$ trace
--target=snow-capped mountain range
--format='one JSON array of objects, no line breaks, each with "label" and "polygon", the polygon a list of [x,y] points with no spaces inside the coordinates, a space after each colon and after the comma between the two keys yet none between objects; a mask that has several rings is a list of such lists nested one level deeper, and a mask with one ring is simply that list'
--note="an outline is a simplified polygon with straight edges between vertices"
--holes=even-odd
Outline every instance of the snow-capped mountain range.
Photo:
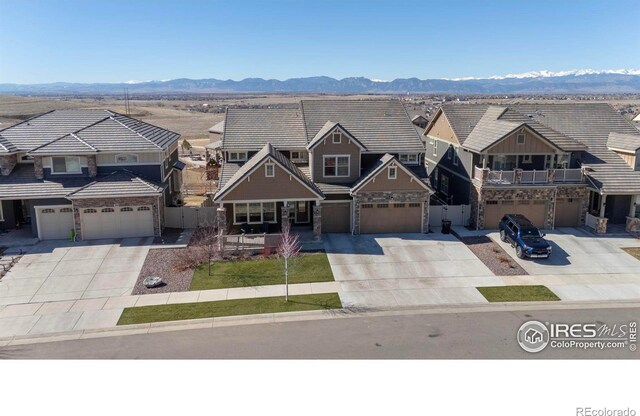
[{"label": "snow-capped mountain range", "polygon": [[42,84],[0,84],[0,94],[47,95],[121,95],[125,88],[132,94],[265,93],[341,93],[345,94],[364,93],[378,94],[419,93],[472,94],[573,94],[640,93],[640,69],[626,69],[604,70],[582,69],[555,72],[544,70],[493,76],[486,78],[472,77],[444,79],[427,79],[409,78],[395,79],[391,81],[361,77],[353,77],[338,79],[324,76],[289,79],[285,80],[249,78],[238,81],[213,79],[190,79],[186,78],[156,81],[142,81],[132,80],[120,83],[73,83],[61,82]]}]

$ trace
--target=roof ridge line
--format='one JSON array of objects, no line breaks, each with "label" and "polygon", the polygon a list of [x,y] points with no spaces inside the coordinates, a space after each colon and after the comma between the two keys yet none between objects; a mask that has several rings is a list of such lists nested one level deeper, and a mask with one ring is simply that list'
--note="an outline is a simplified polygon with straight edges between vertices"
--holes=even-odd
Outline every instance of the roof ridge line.
[{"label": "roof ridge line", "polygon": [[[78,136],[74,133],[73,132],[69,134],[74,137],[82,143],[97,152],[99,151],[98,149],[91,145],[83,139]],[[62,139],[62,138],[63,137],[59,138]]]},{"label": "roof ridge line", "polygon": [[308,146],[310,142],[308,133],[306,120],[303,103],[304,100],[301,99],[299,102],[299,107],[302,117],[303,126],[306,144]]},{"label": "roof ridge line", "polygon": [[125,124],[114,118],[114,116],[110,116],[109,118],[135,134],[139,136],[156,147],[161,150],[165,150],[163,148],[149,139],[138,132],[127,126]]}]

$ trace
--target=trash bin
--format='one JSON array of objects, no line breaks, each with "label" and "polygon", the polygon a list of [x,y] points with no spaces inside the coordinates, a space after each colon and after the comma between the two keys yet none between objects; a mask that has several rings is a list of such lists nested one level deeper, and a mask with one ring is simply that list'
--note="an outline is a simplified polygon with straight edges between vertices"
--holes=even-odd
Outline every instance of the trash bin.
[{"label": "trash bin", "polygon": [[442,231],[440,231],[444,234],[450,234],[451,230],[451,220],[442,219]]}]

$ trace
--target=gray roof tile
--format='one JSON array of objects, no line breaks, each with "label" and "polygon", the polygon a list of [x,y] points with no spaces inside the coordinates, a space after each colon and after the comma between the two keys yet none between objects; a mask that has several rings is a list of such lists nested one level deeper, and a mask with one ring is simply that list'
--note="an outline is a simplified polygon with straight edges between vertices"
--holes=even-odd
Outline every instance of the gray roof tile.
[{"label": "gray roof tile", "polygon": [[68,194],[67,198],[71,199],[78,198],[124,197],[141,196],[156,196],[161,194],[163,188],[128,171],[124,170],[119,170],[105,176],[98,178],[92,182]]},{"label": "gray roof tile", "polygon": [[93,179],[85,177],[65,177],[45,179],[36,179],[33,165],[29,164],[18,164],[9,176],[0,176],[0,199],[46,198],[63,197],[70,193],[91,182]]},{"label": "gray roof tile", "polygon": [[611,132],[608,137],[607,146],[612,149],[616,149],[635,153],[640,147],[640,135],[634,134],[624,134],[613,132]]},{"label": "gray roof tile", "polygon": [[54,140],[31,151],[28,153],[35,155],[44,155],[67,154],[79,154],[96,153],[97,149],[86,142],[73,133],[71,133]]},{"label": "gray roof tile", "polygon": [[337,122],[327,121],[324,125],[316,134],[309,143],[307,147],[308,149],[312,149],[315,145],[321,141],[332,131],[336,128],[339,128],[347,134],[361,149],[366,150],[366,146],[365,146],[355,137],[346,129]]},{"label": "gray roof tile", "polygon": [[262,149],[268,142],[278,149],[289,148],[305,148],[307,144],[302,114],[299,109],[248,109],[228,108],[226,115],[224,132],[222,138],[223,149],[256,150]]}]

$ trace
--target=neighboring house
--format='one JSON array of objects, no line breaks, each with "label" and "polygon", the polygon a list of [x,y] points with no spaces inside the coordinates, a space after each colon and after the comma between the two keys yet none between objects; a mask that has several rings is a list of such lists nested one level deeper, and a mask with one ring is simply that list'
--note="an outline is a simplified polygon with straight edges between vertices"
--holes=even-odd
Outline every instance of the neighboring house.
[{"label": "neighboring house", "polygon": [[381,233],[402,232],[428,232],[429,198],[432,191],[427,183],[424,161],[424,144],[401,103],[394,100],[363,101],[345,100],[310,100],[301,102],[297,109],[227,109],[221,148],[224,160],[218,189],[213,201],[221,207],[217,212],[226,215],[228,229],[258,232],[280,230],[283,218],[295,225],[312,227],[316,236],[323,232]]},{"label": "neighboring house", "polygon": [[214,160],[216,163],[220,161],[221,157],[221,147],[222,141],[221,139],[224,132],[224,127],[225,123],[224,120],[212,126],[209,130],[210,136],[210,143],[205,145],[206,157],[206,161]]},{"label": "neighboring house", "polygon": [[30,227],[34,236],[43,240],[69,238],[73,229],[78,239],[113,238],[161,235],[163,225],[164,207],[178,198],[181,184],[181,174],[177,148],[178,134],[108,110],[56,110],[32,118],[0,131],[0,226],[4,229]]},{"label": "neighboring house", "polygon": [[639,114],[635,116],[632,121],[637,122],[639,122],[640,124],[640,114]]},{"label": "neighboring house", "polygon": [[511,104],[503,106],[478,104],[444,104],[438,111],[424,132],[427,140],[426,159],[428,172],[433,186],[441,197],[451,204],[471,204],[471,222],[477,229],[496,228],[502,216],[507,213],[518,213],[527,216],[536,226],[549,229],[562,226],[575,226],[587,223],[599,232],[605,232],[607,224],[624,224],[631,230],[636,222],[636,200],[640,193],[640,174],[636,160],[637,151],[640,147],[640,132],[609,105],[602,103],[576,103],[544,104]]},{"label": "neighboring house", "polygon": [[411,121],[415,125],[423,129],[426,128],[426,127],[428,123],[428,119],[424,116],[419,114],[419,115],[414,116]]}]

